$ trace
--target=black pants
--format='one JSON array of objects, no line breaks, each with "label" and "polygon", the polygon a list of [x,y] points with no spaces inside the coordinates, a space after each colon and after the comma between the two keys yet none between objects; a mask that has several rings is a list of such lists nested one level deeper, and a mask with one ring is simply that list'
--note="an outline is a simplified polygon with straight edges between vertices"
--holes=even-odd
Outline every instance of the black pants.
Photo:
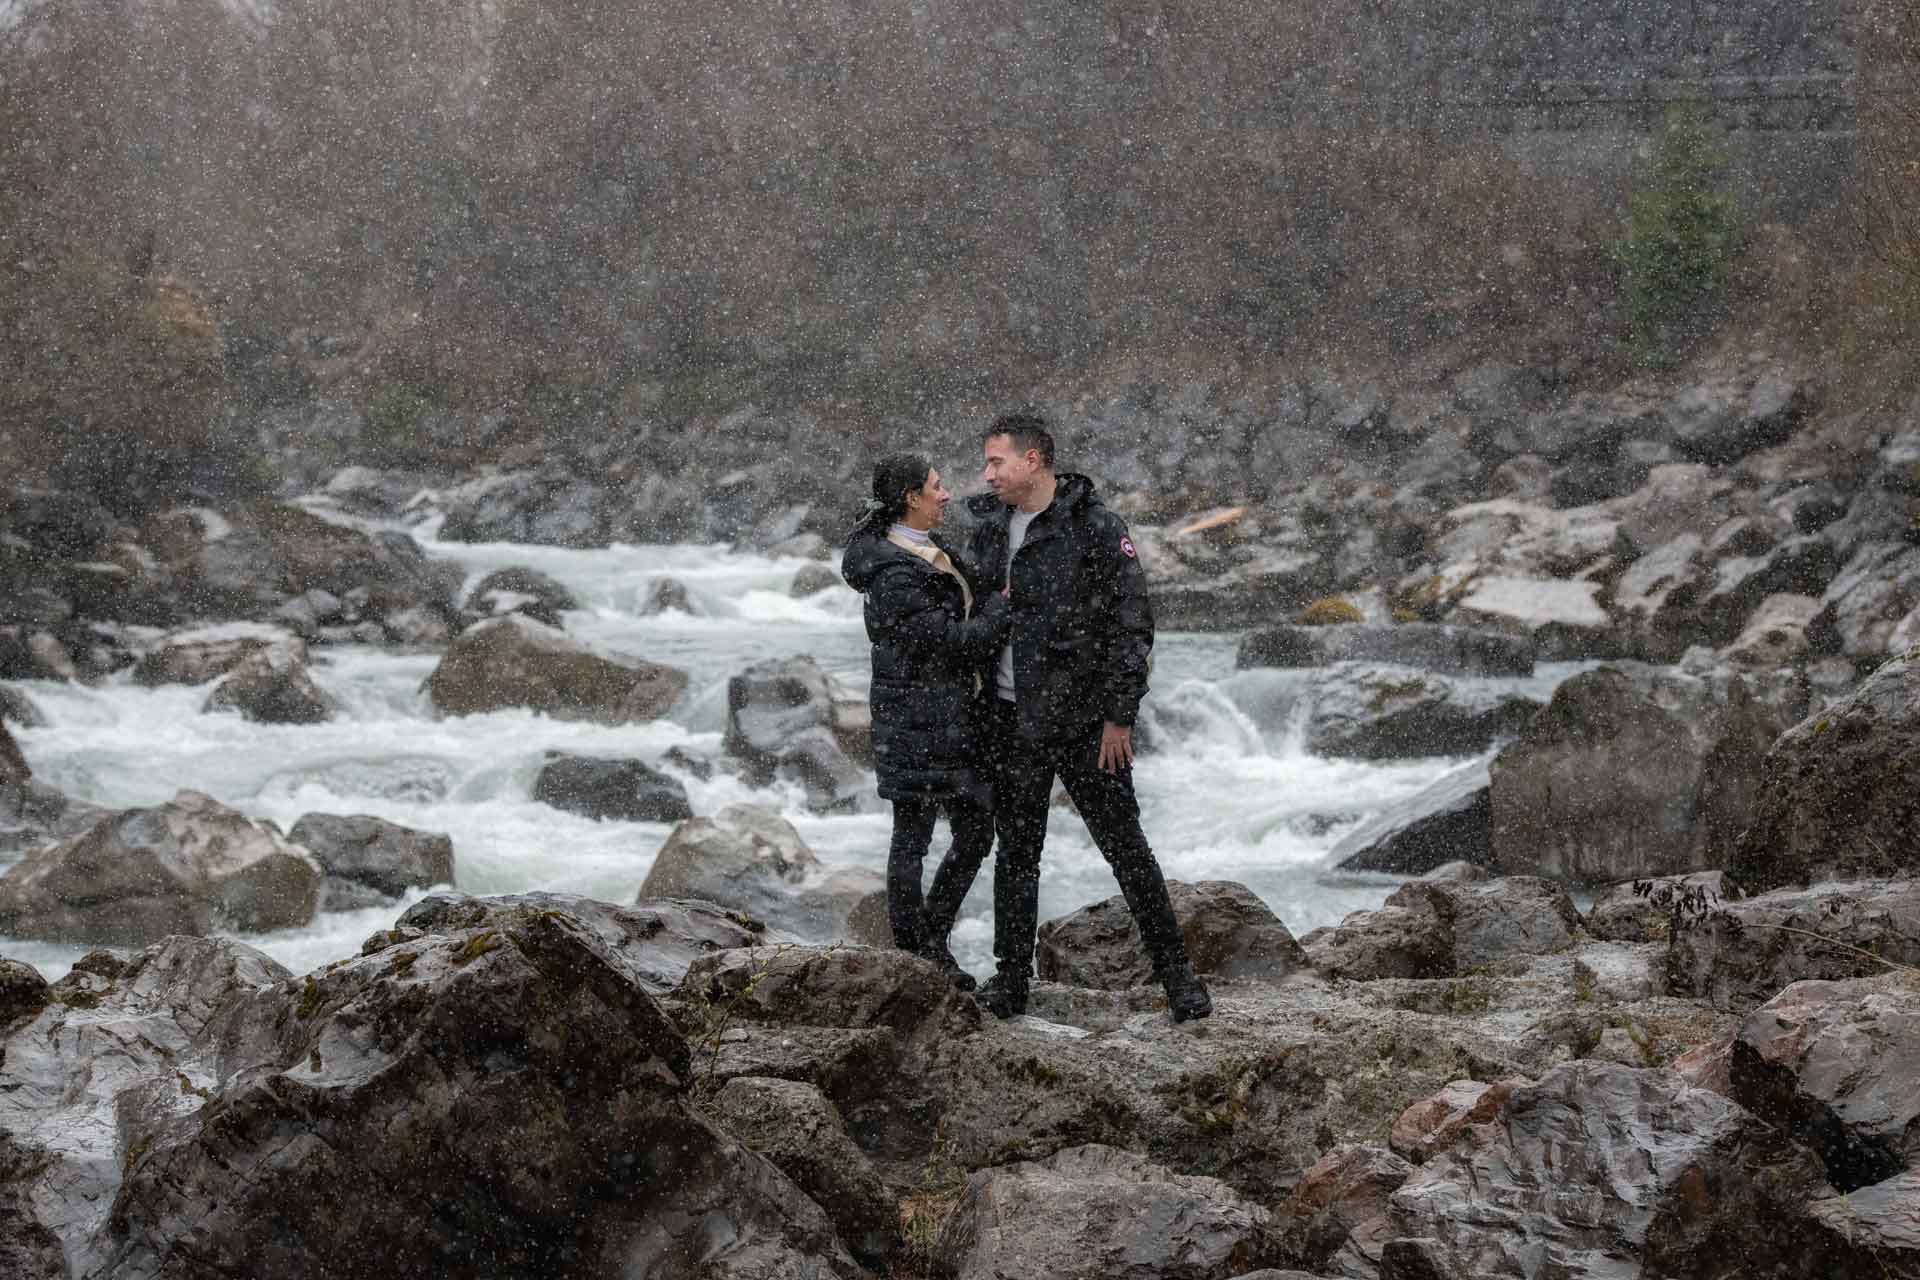
[{"label": "black pants", "polygon": [[[960,797],[943,799],[902,799],[894,801],[894,821],[887,868],[887,901],[889,921],[896,947],[917,952],[925,944],[943,946],[975,877],[993,846],[994,826],[991,811],[973,799]],[[922,901],[922,862],[930,846],[937,816],[946,811],[954,840],[936,870],[932,886]]]},{"label": "black pants", "polygon": [[1023,977],[1031,974],[1036,937],[1040,865],[1054,778],[1060,778],[1101,854],[1110,866],[1143,939],[1156,975],[1164,975],[1188,960],[1160,867],[1141,828],[1130,766],[1109,774],[1098,766],[1101,724],[1052,742],[1037,742],[1020,736],[1014,704],[995,697],[989,718],[988,750],[995,784],[994,814],[999,836],[994,878],[995,954],[1000,972]]}]

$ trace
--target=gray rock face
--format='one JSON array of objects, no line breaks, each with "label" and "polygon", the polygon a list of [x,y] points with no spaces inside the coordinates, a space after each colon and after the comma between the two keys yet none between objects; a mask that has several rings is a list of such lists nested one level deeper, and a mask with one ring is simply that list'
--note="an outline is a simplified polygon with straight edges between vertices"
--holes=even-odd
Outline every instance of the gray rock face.
[{"label": "gray rock face", "polygon": [[729,681],[725,750],[740,759],[749,784],[764,786],[776,777],[796,779],[806,787],[810,806],[821,809],[844,807],[865,783],[860,765],[872,763],[871,718],[867,704],[827,674],[809,657],[757,662]]},{"label": "gray rock face", "polygon": [[46,718],[34,701],[23,692],[5,684],[0,684],[0,725],[11,724],[20,728],[37,728],[45,725]]},{"label": "gray rock face", "polygon": [[853,1254],[868,1265],[883,1269],[900,1236],[896,1204],[865,1154],[854,1144],[833,1104],[812,1084],[766,1077],[730,1078],[713,1096],[705,1109],[726,1131],[769,1160],[825,1211]]},{"label": "gray rock face", "polygon": [[31,768],[6,725],[5,720],[0,720],[0,787],[12,787],[27,784],[32,778]]},{"label": "gray rock face", "polygon": [[1531,642],[1523,637],[1436,624],[1406,623],[1397,625],[1285,626],[1251,632],[1243,639],[1236,656],[1236,666],[1313,667],[1348,661],[1383,663],[1452,675],[1496,677],[1530,677],[1534,671],[1534,654]]},{"label": "gray rock face", "polygon": [[1409,668],[1345,663],[1328,668],[1314,680],[1312,709],[1306,731],[1308,749],[1325,756],[1371,759],[1476,755],[1497,741],[1517,735],[1540,705],[1529,699]]},{"label": "gray rock face", "polygon": [[1786,593],[1769,595],[1749,617],[1740,635],[1722,651],[1722,657],[1737,667],[1758,670],[1778,669],[1804,659],[1809,651],[1808,628],[1821,605],[1815,596]]},{"label": "gray rock face", "polygon": [[524,566],[515,566],[489,572],[474,588],[465,605],[468,612],[484,618],[518,612],[551,627],[562,628],[562,613],[579,608],[579,602],[562,583],[548,575]]},{"label": "gray rock face", "polygon": [[307,924],[317,907],[322,872],[312,858],[268,827],[255,823],[199,793],[182,792],[169,804],[111,815],[77,838],[31,852],[0,878],[0,928],[14,936],[138,946],[173,933],[205,934],[218,927],[252,932]]},{"label": "gray rock face", "polygon": [[1551,1257],[1557,1275],[1597,1279],[1625,1274],[1707,1276],[1825,1274],[1807,1240],[1806,1203],[1827,1191],[1817,1159],[1773,1127],[1718,1094],[1687,1086],[1669,1073],[1576,1061],[1518,1089],[1476,1142],[1424,1163],[1390,1199],[1391,1238],[1381,1250],[1381,1276],[1466,1280],[1470,1277],[1530,1278],[1542,1274],[1531,1259]]},{"label": "gray rock face", "polygon": [[1395,1120],[1388,1140],[1392,1152],[1417,1165],[1468,1141],[1470,1127],[1494,1121],[1507,1104],[1514,1089],[1530,1082],[1520,1078],[1512,1078],[1491,1084],[1468,1080],[1450,1082],[1443,1090],[1412,1105]]},{"label": "gray rock face", "polygon": [[829,566],[821,564],[808,564],[802,566],[795,574],[788,593],[795,599],[807,598],[829,589],[843,585],[839,574]]},{"label": "gray rock face", "polygon": [[674,823],[694,816],[683,784],[638,760],[585,757],[552,753],[535,781],[533,798],[554,807],[593,818]]},{"label": "gray rock face", "polygon": [[232,709],[253,722],[272,724],[314,724],[329,721],[339,709],[339,702],[315,683],[302,662],[285,648],[266,648],[248,655],[226,675],[207,697],[202,709],[208,712]]},{"label": "gray rock face", "polygon": [[1819,1230],[1827,1257],[1837,1262],[1843,1260],[1858,1267],[1858,1275],[1905,1277],[1920,1274],[1920,1233],[1914,1226],[1920,1218],[1920,1170],[1908,1170],[1873,1186],[1861,1188],[1846,1195],[1815,1201],[1808,1214]]},{"label": "gray rock face", "polygon": [[446,516],[438,536],[452,542],[511,542],[581,548],[603,546],[610,540],[613,496],[601,486],[557,468],[535,472],[515,472],[485,476],[438,493],[437,501]]},{"label": "gray rock face", "polygon": [[1752,381],[1702,383],[1681,393],[1667,407],[1666,421],[1673,443],[1692,460],[1717,465],[1729,464],[1755,451],[1787,440],[1819,402],[1819,392],[1814,386],[1771,371]]},{"label": "gray rock face", "polygon": [[559,912],[572,918],[621,955],[625,967],[645,991],[658,997],[678,988],[695,959],[718,952],[751,946],[764,939],[761,928],[711,903],[698,901],[658,901],[622,906],[568,894],[536,893],[487,897],[437,893],[417,903],[398,918],[393,929],[372,936],[367,949],[378,949],[425,934],[455,933],[482,927],[499,928],[530,913]]},{"label": "gray rock face", "polygon": [[1583,920],[1587,932],[1596,938],[1624,942],[1664,942],[1670,935],[1672,910],[1677,896],[1693,894],[1709,905],[1720,904],[1724,874],[1718,870],[1673,877],[1663,877],[1623,882],[1601,892]]},{"label": "gray rock face", "polygon": [[0,853],[13,853],[68,839],[82,834],[108,815],[107,809],[74,800],[51,787],[32,780],[15,783],[0,783]]},{"label": "gray rock face", "polygon": [[1560,685],[1551,702],[1493,762],[1491,792],[1493,861],[1502,872],[1540,874],[1578,883],[1612,883],[1637,876],[1666,875],[1723,865],[1747,821],[1760,781],[1760,761],[1786,721],[1742,675],[1694,676],[1622,663],[1583,674]]},{"label": "gray rock face", "polygon": [[370,889],[384,897],[397,897],[410,888],[454,883],[454,851],[451,839],[444,834],[416,830],[366,815],[347,816],[315,813],[303,816],[290,831],[287,839],[311,853],[326,875],[329,901],[333,901],[334,881]]},{"label": "gray rock face", "polygon": [[1365,1274],[1377,1268],[1388,1198],[1410,1175],[1414,1166],[1401,1156],[1375,1146],[1358,1145],[1333,1150],[1304,1171],[1275,1216],[1288,1258],[1316,1268],[1347,1275]]},{"label": "gray rock face", "polygon": [[1449,771],[1420,792],[1371,816],[1341,838],[1327,855],[1327,863],[1342,870],[1361,870],[1418,876],[1455,861],[1484,866],[1491,861],[1491,788],[1490,761],[1478,760]]},{"label": "gray rock face", "polygon": [[1302,945],[1313,968],[1324,976],[1366,981],[1383,978],[1443,978],[1456,973],[1453,899],[1439,884],[1415,882],[1395,891],[1394,900],[1376,911],[1352,913],[1336,927],[1306,940]]},{"label": "gray rock face", "polygon": [[1877,976],[1886,971],[1882,960],[1911,966],[1920,965],[1920,887],[1908,881],[1818,885],[1814,890],[1780,890],[1722,904],[1698,917],[1683,917],[1669,944],[1665,976],[1669,994],[1703,997],[1715,1008],[1743,1012],[1764,1003],[1795,982],[1812,979],[1834,981]]},{"label": "gray rock face", "polygon": [[563,719],[616,724],[650,721],[665,713],[686,689],[688,674],[668,666],[595,653],[556,630],[515,614],[477,624],[457,637],[424,686],[436,709],[444,714],[465,715],[518,707]]},{"label": "gray rock face", "polygon": [[114,1207],[114,1275],[140,1277],[256,1270],[308,1275],[319,1258],[337,1275],[536,1273],[585,1279],[607,1275],[852,1277],[858,1273],[822,1212],[765,1161],[724,1136],[685,1104],[690,1058],[685,1042],[611,947],[561,912],[529,913],[511,923],[402,943],[251,994],[240,1003],[249,1032],[237,1071],[211,1082],[209,1103],[156,1125],[132,1158]]},{"label": "gray rock face", "polygon": [[[1247,888],[1231,882],[1213,881],[1190,884],[1169,880],[1167,888],[1195,971],[1225,978],[1277,980],[1307,965],[1306,955],[1282,921]],[[1116,896],[1040,926],[1035,957],[1040,978],[1093,989],[1122,990],[1156,981],[1141,938],[1123,897]]]},{"label": "gray rock face", "polygon": [[1447,898],[1453,909],[1454,968],[1463,972],[1507,957],[1544,955],[1564,949],[1579,938],[1580,924],[1577,910],[1563,885],[1538,877],[1504,876],[1477,883],[1416,882],[1402,887],[1387,899],[1388,905],[1420,908],[1437,893]]},{"label": "gray rock face", "polygon": [[203,684],[236,669],[247,658],[261,651],[277,650],[304,664],[307,655],[304,643],[288,630],[263,624],[227,624],[175,633],[139,660],[133,671],[134,682],[150,688],[168,684]]},{"label": "gray rock face", "polygon": [[1270,1259],[1269,1212],[1214,1179],[1178,1175],[1127,1151],[1091,1144],[1064,1150],[1044,1160],[1013,1164],[972,1174],[960,1204],[941,1233],[938,1254],[943,1270],[960,1280],[1225,1280]]},{"label": "gray rock face", "polygon": [[1920,982],[1912,972],[1898,971],[1877,977],[1838,982],[1808,981],[1790,986],[1747,1017],[1734,1040],[1730,1064],[1731,1096],[1745,1107],[1783,1127],[1821,1156],[1830,1182],[1843,1193],[1880,1182],[1920,1162],[1920,1000]]},{"label": "gray rock face", "polygon": [[1808,646],[1815,654],[1844,656],[1863,666],[1897,655],[1920,639],[1909,620],[1920,607],[1920,549],[1898,543],[1871,543],[1860,548],[1824,592],[1821,609],[1807,626]]},{"label": "gray rock face", "polygon": [[36,969],[22,962],[0,957],[0,1029],[19,1019],[37,1014],[50,1000],[49,985]]},{"label": "gray rock face", "polygon": [[1765,757],[1750,824],[1727,860],[1728,877],[1749,893],[1824,880],[1908,876],[1920,871],[1914,833],[1920,830],[1920,793],[1913,776],[1914,762],[1920,758],[1920,654],[1886,663],[1848,697],[1798,723],[1775,743]]},{"label": "gray rock face", "polygon": [[855,869],[828,870],[814,855],[791,825],[769,810],[736,804],[709,818],[691,818],[677,826],[657,855],[639,892],[637,902],[666,898],[702,899],[736,910],[775,928],[816,942],[846,937],[847,921],[861,897],[883,886],[877,873]]}]

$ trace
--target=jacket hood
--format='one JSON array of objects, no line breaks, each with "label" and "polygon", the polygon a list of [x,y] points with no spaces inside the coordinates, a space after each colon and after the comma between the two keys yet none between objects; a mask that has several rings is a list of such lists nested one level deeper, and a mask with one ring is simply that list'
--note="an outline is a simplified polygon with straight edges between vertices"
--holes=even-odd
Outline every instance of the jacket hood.
[{"label": "jacket hood", "polygon": [[[1056,475],[1056,494],[1053,505],[1064,511],[1085,507],[1103,505],[1092,480],[1084,474],[1064,472]],[[970,515],[980,520],[1005,519],[1012,508],[1001,502],[997,495],[990,492],[967,499],[967,508]]]},{"label": "jacket hood", "polygon": [[[895,564],[904,564],[926,568],[928,572],[935,572],[926,562],[888,541],[884,529],[862,530],[850,540],[843,554],[841,570],[843,577],[852,588],[864,595],[870,591],[874,579],[884,567]],[[936,536],[934,544],[951,554],[948,544]]]}]

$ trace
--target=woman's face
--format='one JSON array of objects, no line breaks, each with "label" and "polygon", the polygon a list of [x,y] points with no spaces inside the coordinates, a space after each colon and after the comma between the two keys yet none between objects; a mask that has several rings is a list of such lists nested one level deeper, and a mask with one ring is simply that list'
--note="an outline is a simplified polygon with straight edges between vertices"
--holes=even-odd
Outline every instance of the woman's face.
[{"label": "woman's face", "polygon": [[939,526],[943,521],[945,509],[952,496],[942,482],[938,469],[930,469],[921,489],[909,492],[907,500],[907,513],[913,524],[924,529],[931,529]]}]

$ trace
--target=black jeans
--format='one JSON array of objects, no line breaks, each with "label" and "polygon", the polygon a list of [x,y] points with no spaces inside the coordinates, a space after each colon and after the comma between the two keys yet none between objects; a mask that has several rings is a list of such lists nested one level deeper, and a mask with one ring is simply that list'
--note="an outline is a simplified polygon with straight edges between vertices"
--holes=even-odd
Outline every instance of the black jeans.
[{"label": "black jeans", "polygon": [[[902,799],[894,801],[894,821],[887,868],[888,917],[896,947],[917,952],[924,946],[944,946],[965,897],[979,869],[993,847],[994,825],[991,811],[971,798],[958,797],[939,799]],[[930,846],[937,816],[943,809],[947,814],[954,840],[937,868],[930,891],[922,897],[922,862]]]},{"label": "black jeans", "polygon": [[1163,874],[1142,830],[1129,766],[1109,774],[1099,767],[1100,723],[1054,741],[1038,742],[1021,736],[1015,705],[997,697],[988,718],[988,755],[993,768],[996,822],[999,836],[994,878],[995,954],[1001,973],[1020,978],[1030,977],[1036,938],[1040,865],[1054,778],[1060,778],[1102,855],[1110,866],[1143,939],[1156,975],[1164,975],[1187,961],[1187,951],[1170,903]]}]

